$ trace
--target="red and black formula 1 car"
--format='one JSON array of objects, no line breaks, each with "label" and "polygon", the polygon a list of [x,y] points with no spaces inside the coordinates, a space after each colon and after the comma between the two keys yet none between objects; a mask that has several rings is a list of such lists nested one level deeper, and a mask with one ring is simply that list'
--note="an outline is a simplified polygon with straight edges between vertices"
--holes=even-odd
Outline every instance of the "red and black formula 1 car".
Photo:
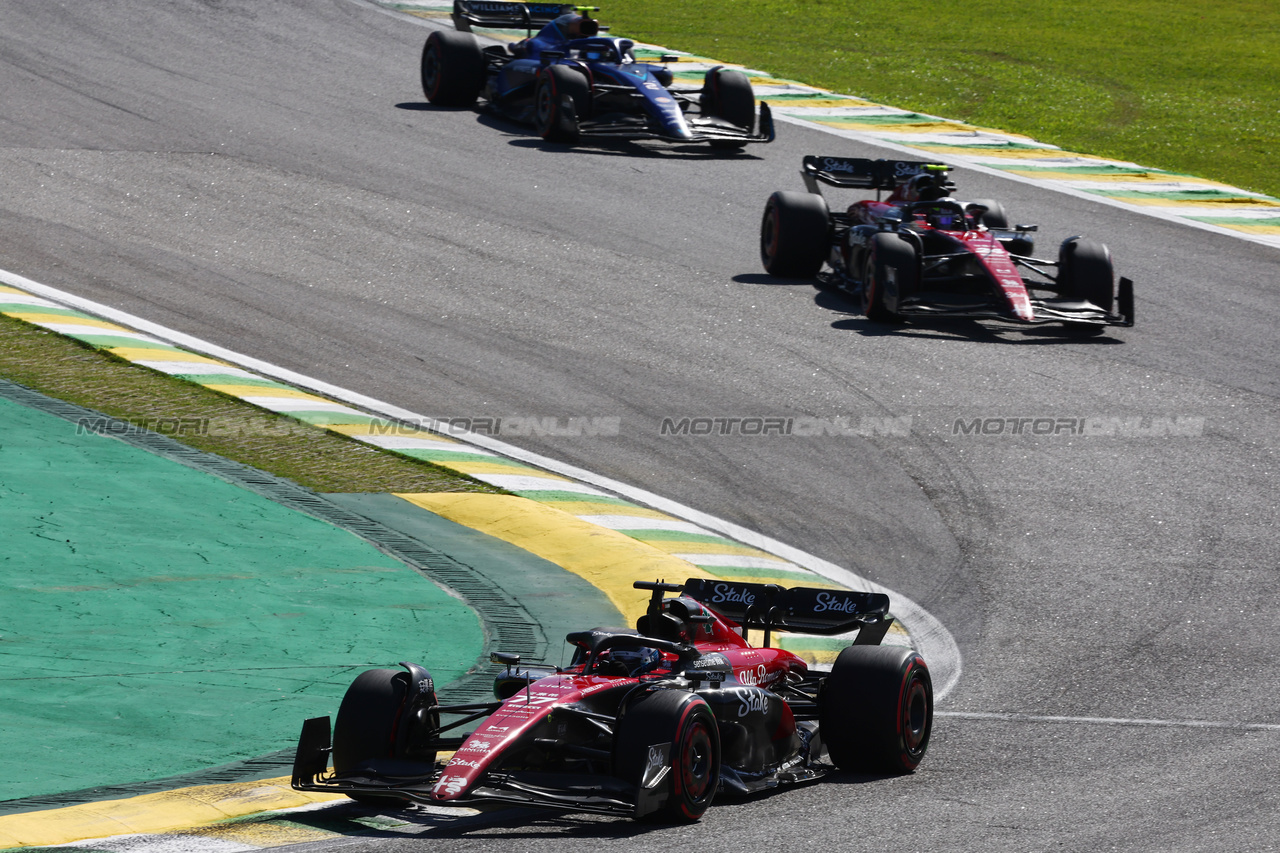
[{"label": "red and black formula 1 car", "polygon": [[[1116,285],[1109,249],[1103,244],[1073,236],[1061,244],[1056,261],[1033,257],[1035,225],[1011,225],[1003,205],[993,200],[958,201],[950,195],[955,186],[947,177],[950,166],[921,162],[806,156],[801,171],[808,192],[775,191],[766,204],[761,231],[761,255],[765,270],[774,276],[804,278],[816,276],[858,298],[867,317],[880,322],[924,318],[957,318],[1027,324],[1061,323],[1074,332],[1099,333],[1107,326],[1133,326],[1133,282],[1122,277]],[[839,188],[876,189],[876,199],[855,201],[844,211],[831,211],[818,184]]]},{"label": "red and black formula 1 car", "polygon": [[[297,748],[292,783],[299,790],[341,793],[359,801],[460,805],[508,804],[681,821],[700,819],[717,792],[745,794],[820,777],[835,767],[879,774],[911,773],[926,754],[933,716],[932,682],[925,661],[910,648],[879,645],[893,620],[884,594],[691,579],[681,585],[639,581],[635,587],[652,591],[649,604],[636,629],[600,628],[568,634],[575,656],[566,668],[521,665],[518,656],[498,653],[491,659],[507,667],[495,678],[495,702],[440,705],[429,673],[414,663],[363,672],[347,690],[331,732],[329,717],[306,720]],[[775,631],[857,635],[828,672],[811,669],[798,656],[768,644]],[[749,630],[764,631],[764,646],[754,648],[745,638]]]}]

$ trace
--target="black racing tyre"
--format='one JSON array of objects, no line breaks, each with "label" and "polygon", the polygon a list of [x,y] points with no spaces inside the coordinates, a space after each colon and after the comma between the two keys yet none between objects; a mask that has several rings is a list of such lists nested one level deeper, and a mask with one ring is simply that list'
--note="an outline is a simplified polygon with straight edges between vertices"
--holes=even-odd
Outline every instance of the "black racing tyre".
[{"label": "black racing tyre", "polygon": [[[717,65],[706,72],[700,98],[703,114],[718,117],[750,132],[755,125],[755,98],[748,76],[741,71]],[[713,140],[711,146],[719,148],[743,148],[747,142],[736,140]]]},{"label": "black racing tyre", "polygon": [[583,74],[565,65],[550,65],[539,71],[535,89],[535,126],[540,136],[548,142],[573,143],[579,139],[579,120],[588,114],[591,101],[590,85]]},{"label": "black racing tyre", "polygon": [[992,230],[1008,230],[1010,221],[1004,205],[1000,202],[992,199],[976,199],[966,203],[981,205],[987,208],[981,219],[981,224]]},{"label": "black racing tyre", "polygon": [[765,208],[761,225],[760,250],[763,267],[770,275],[787,278],[811,278],[819,272],[830,248],[830,214],[826,201],[821,195],[804,192],[776,191],[770,197]]},{"label": "black racing tyre", "polygon": [[683,690],[667,689],[647,693],[626,707],[615,728],[613,755],[614,775],[632,784],[640,784],[650,761],[651,747],[670,744],[670,770],[659,784],[667,786],[667,797],[653,817],[659,820],[675,822],[690,822],[698,820],[710,805],[720,784],[721,754],[718,729],[714,715],[705,700],[695,694]]},{"label": "black racing tyre", "polygon": [[[350,685],[340,705],[333,731],[332,757],[335,774],[341,774],[357,770],[373,761],[394,758],[397,721],[408,687],[408,675],[403,670],[377,669],[364,672]],[[405,804],[404,799],[364,794],[348,794],[350,798],[361,803],[380,806]]]},{"label": "black racing tyre", "polygon": [[335,773],[349,772],[371,759],[394,758],[394,736],[397,720],[408,689],[407,675],[403,670],[387,669],[374,669],[360,674],[348,688],[341,703],[335,722],[332,754]]},{"label": "black racing tyre", "polygon": [[930,674],[922,657],[912,649],[896,646],[855,646],[842,650],[825,682],[819,698],[819,732],[833,762],[842,769],[868,773],[904,774],[914,771],[926,754],[931,733],[933,713],[933,690]]},{"label": "black racing tyre", "polygon": [[424,93],[430,103],[441,106],[466,107],[473,105],[484,87],[487,69],[486,60],[474,35],[446,30],[436,30],[431,33],[424,46],[421,61],[421,79]]},{"label": "black racing tyre", "polygon": [[1059,252],[1058,281],[1060,296],[1085,300],[1108,312],[1113,310],[1115,295],[1114,273],[1109,249],[1103,244],[1073,236],[1064,241]]},{"label": "black racing tyre", "polygon": [[915,246],[896,233],[885,231],[873,235],[863,278],[862,297],[862,311],[870,320],[878,322],[894,322],[900,319],[896,313],[889,308],[891,298],[898,302],[918,289],[919,266]]}]

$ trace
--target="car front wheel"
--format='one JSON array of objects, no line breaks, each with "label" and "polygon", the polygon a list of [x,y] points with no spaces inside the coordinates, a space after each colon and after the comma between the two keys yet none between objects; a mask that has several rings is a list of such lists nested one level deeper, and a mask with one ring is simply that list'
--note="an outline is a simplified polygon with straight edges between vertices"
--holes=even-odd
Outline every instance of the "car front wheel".
[{"label": "car front wheel", "polygon": [[901,319],[891,306],[897,306],[905,297],[917,291],[919,272],[916,250],[912,244],[894,232],[879,232],[873,235],[864,273],[861,292],[863,313],[871,320],[878,322],[894,322]]},{"label": "car front wheel", "polygon": [[440,106],[467,107],[474,104],[485,84],[486,64],[482,50],[473,34],[438,30],[431,33],[424,46],[421,61],[421,80],[424,93],[430,103]]},{"label": "car front wheel", "polygon": [[830,246],[830,214],[823,196],[811,193],[779,191],[771,195],[766,205],[761,224],[760,249],[762,265],[770,275],[787,278],[811,278],[819,272]]},{"label": "car front wheel", "polygon": [[[685,690],[654,690],[630,704],[619,718],[615,732],[614,755],[614,774],[637,787],[642,797],[646,789],[666,786],[666,797],[653,815],[660,820],[679,822],[695,822],[705,813],[719,787],[721,754],[718,730],[713,712],[702,698]],[[664,747],[668,751],[664,762],[661,757]]]},{"label": "car front wheel", "polygon": [[583,74],[563,65],[549,65],[539,73],[535,90],[535,128],[545,141],[572,144],[580,137],[579,122],[589,111],[591,94],[589,84]]}]

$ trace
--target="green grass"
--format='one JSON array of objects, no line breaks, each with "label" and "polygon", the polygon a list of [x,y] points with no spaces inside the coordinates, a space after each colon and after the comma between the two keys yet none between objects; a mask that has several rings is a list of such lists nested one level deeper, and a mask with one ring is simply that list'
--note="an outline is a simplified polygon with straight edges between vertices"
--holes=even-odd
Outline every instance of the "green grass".
[{"label": "green grass", "polygon": [[224,394],[137,365],[14,318],[0,315],[0,376],[46,395],[152,429],[160,421],[180,419],[210,424],[219,429],[187,431],[173,437],[192,447],[228,458],[290,480],[318,492],[503,492],[499,489],[431,463],[402,456],[263,410]]},{"label": "green grass", "polygon": [[966,3],[908,3],[886,0],[609,0],[598,14],[614,33],[759,69],[782,77],[900,107],[1026,135],[1068,149],[1216,179],[1238,187],[1280,196],[1280,174],[1274,154],[1280,139],[1280,4],[1272,0],[1223,0],[1217,3],[1135,0],[1088,3],[1081,0],[972,0]]}]

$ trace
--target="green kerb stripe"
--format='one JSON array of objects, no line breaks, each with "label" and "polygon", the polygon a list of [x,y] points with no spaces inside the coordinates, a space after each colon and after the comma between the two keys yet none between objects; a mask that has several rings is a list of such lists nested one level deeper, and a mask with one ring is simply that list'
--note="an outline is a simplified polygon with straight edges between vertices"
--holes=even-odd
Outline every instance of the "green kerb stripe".
[{"label": "green kerb stripe", "polygon": [[438,449],[434,447],[411,448],[396,448],[395,452],[401,454],[428,461],[437,462],[481,462],[503,464],[510,464],[512,468],[525,468],[521,463],[509,463],[504,459],[500,457]]},{"label": "green kerb stripe", "polygon": [[969,126],[946,121],[938,118],[916,114],[873,114],[871,115],[852,115],[846,116],[838,115],[824,116],[820,117],[822,123],[840,123],[882,125],[899,125],[932,124],[942,123],[955,126],[958,130]]},{"label": "green kerb stripe", "polygon": [[34,305],[23,303],[11,303],[0,300],[0,313],[7,314],[33,314],[52,315],[91,319],[96,319],[72,309]]},{"label": "green kerb stripe", "polygon": [[1109,165],[1029,165],[1017,162],[992,164],[993,168],[1023,172],[1067,173],[1083,175],[1131,175],[1137,177],[1156,176],[1174,179],[1193,176],[1151,169],[1146,169]]},{"label": "green kerb stripe", "polygon": [[1227,226],[1249,226],[1280,227],[1280,217],[1265,217],[1259,218],[1237,217],[1191,216],[1186,218],[1211,224]]},{"label": "green kerb stripe", "polygon": [[865,104],[866,102],[862,99],[840,94],[817,92],[797,93],[775,94],[764,96],[764,99],[772,103],[782,103],[803,106],[805,101],[819,101],[848,100],[853,104]]},{"label": "green kerb stripe", "polygon": [[517,493],[524,497],[541,502],[549,503],[566,502],[577,502],[628,507],[636,507],[634,503],[616,497],[567,491],[545,490],[522,490]]},{"label": "green kerb stripe", "polygon": [[777,581],[792,584],[799,582],[806,586],[834,587],[838,585],[816,575],[802,571],[772,570],[735,567],[723,567],[712,564],[705,564],[697,560],[690,560],[700,568],[725,580],[739,580],[761,582]]},{"label": "green kerb stripe", "polygon": [[267,379],[224,374],[169,374],[175,377],[197,384],[205,386],[222,385],[232,385],[247,386],[293,390],[292,386],[287,385]]},{"label": "green kerb stripe", "polygon": [[1172,201],[1240,202],[1251,204],[1265,204],[1270,202],[1280,206],[1280,201],[1221,190],[1213,189],[1158,192],[1120,191],[1101,189],[1090,189],[1086,191],[1118,199],[1162,199]]},{"label": "green kerb stripe", "polygon": [[931,149],[949,149],[962,148],[966,151],[970,150],[979,151],[987,150],[991,151],[1002,150],[1038,150],[1057,153],[1058,149],[1048,147],[1042,144],[1016,142],[1010,141],[1008,142],[998,142],[971,144],[922,142],[913,144],[912,148]]},{"label": "green kerb stripe", "polygon": [[[160,350],[172,352],[185,352],[166,343],[142,341],[132,338],[127,338],[100,331],[96,333],[79,333],[67,331],[66,335],[98,348],[106,349],[118,347],[122,348]],[[86,325],[85,330],[90,330],[93,328]]]},{"label": "green kerb stripe", "polygon": [[347,414],[329,411],[312,411],[301,410],[297,411],[282,411],[277,413],[317,426],[369,424],[375,422],[381,422],[382,419],[358,414]]}]

